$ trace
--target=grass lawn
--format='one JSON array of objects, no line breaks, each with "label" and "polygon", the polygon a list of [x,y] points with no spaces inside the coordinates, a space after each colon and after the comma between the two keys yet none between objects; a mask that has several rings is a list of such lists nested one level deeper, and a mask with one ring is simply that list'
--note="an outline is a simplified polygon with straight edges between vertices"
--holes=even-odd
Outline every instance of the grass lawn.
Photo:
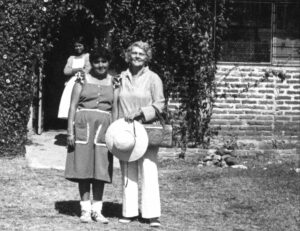
[{"label": "grass lawn", "polygon": [[[294,171],[298,163],[280,163],[275,161],[271,163],[253,160],[247,162],[248,170],[212,167],[197,167],[197,163],[192,161],[186,162],[179,160],[165,160],[160,162],[160,179],[162,210],[162,230],[219,230],[223,231],[262,230],[282,231],[289,230],[300,230],[300,174]],[[27,168],[25,158],[19,157],[12,159],[0,158],[0,230],[39,230],[43,231],[54,230],[150,230],[149,225],[142,220],[136,221],[128,225],[118,224],[118,218],[121,214],[121,202],[120,171],[115,168],[113,184],[106,186],[104,199],[104,213],[109,219],[111,223],[104,225],[99,223],[81,224],[78,217],[80,213],[78,192],[76,184],[63,179],[63,171],[53,170],[40,170]]]}]

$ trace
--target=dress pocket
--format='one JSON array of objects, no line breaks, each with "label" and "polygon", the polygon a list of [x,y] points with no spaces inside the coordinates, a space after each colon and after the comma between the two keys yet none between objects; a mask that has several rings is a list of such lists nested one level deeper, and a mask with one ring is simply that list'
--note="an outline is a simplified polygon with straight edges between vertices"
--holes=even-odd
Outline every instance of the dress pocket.
[{"label": "dress pocket", "polygon": [[76,138],[75,143],[82,144],[87,144],[89,139],[89,124],[85,124],[83,123],[81,124],[76,124],[75,127],[75,136]]},{"label": "dress pocket", "polygon": [[94,140],[94,144],[97,146],[106,146],[105,140],[105,136],[106,132],[111,120],[111,115],[104,115],[103,117],[102,115],[101,121],[96,131]]},{"label": "dress pocket", "polygon": [[97,146],[106,146],[105,143],[105,132],[104,132],[102,124],[98,127],[95,137],[94,142],[94,144]]}]

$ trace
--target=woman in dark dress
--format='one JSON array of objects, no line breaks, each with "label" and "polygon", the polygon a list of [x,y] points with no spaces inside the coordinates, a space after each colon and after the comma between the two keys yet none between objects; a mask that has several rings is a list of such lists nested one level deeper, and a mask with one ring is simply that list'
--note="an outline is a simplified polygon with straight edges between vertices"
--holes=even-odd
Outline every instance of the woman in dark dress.
[{"label": "woman in dark dress", "polygon": [[[112,169],[113,159],[111,154],[109,153],[105,144],[105,133],[112,120],[111,114],[113,101],[113,93],[112,76],[108,74],[108,70],[110,59],[110,54],[105,48],[98,48],[90,53],[90,58],[91,68],[90,72],[78,77],[73,89],[72,94],[68,120],[68,151],[66,163],[65,175],[66,179],[79,183],[79,188],[81,211],[81,222],[97,221],[108,224],[108,220],[102,215],[102,200],[105,183],[111,183],[112,179]],[[91,203],[90,190],[92,185],[93,203]]]}]

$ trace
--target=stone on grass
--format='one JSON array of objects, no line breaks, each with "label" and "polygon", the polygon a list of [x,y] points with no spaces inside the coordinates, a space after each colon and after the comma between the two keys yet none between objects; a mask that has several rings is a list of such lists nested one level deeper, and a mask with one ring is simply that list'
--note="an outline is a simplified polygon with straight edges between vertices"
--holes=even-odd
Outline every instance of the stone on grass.
[{"label": "stone on grass", "polygon": [[236,158],[229,156],[231,157],[226,158],[225,160],[226,164],[230,166],[238,164],[237,163],[237,162]]},{"label": "stone on grass", "polygon": [[216,149],[210,149],[207,151],[207,155],[210,156],[215,154],[216,153]]},{"label": "stone on grass", "polygon": [[222,160],[225,160],[226,162],[226,159],[232,157],[232,156],[227,154],[227,155],[222,156]]},{"label": "stone on grass", "polygon": [[248,169],[248,167],[244,165],[232,165],[231,168],[240,169]]},{"label": "stone on grass", "polygon": [[218,160],[219,161],[223,158],[219,155],[214,155],[213,158],[213,160]]},{"label": "stone on grass", "polygon": [[204,164],[202,163],[200,163],[196,166],[200,168],[204,166]]},{"label": "stone on grass", "polygon": [[221,167],[226,168],[224,167],[228,167],[228,166],[225,160],[222,160],[221,163]]},{"label": "stone on grass", "polygon": [[205,162],[206,166],[212,166],[213,164],[213,162],[211,161],[207,161]]},{"label": "stone on grass", "polygon": [[229,149],[222,147],[220,148],[216,151],[216,154],[223,156],[224,155],[232,155],[233,152],[234,151]]},{"label": "stone on grass", "polygon": [[203,160],[203,161],[207,162],[205,161],[211,161],[213,159],[213,155],[207,155],[209,156],[205,156]]},{"label": "stone on grass", "polygon": [[214,165],[219,166],[220,161],[217,159],[213,159],[212,162]]}]

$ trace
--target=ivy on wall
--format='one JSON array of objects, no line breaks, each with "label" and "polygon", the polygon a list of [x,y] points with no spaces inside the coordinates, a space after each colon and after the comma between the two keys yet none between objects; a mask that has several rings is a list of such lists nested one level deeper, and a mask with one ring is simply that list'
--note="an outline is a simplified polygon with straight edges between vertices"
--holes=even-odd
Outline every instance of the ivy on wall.
[{"label": "ivy on wall", "polygon": [[40,27],[38,24],[38,17],[31,17],[32,13],[39,15],[43,13],[43,8],[40,8],[32,2],[23,5],[16,1],[8,1],[0,1],[0,50],[1,54],[0,65],[0,115],[0,137],[1,153],[20,151],[23,143],[26,138],[26,125],[28,120],[30,104],[32,100],[33,84],[33,73],[32,64],[34,56],[38,59],[42,44],[39,39]]},{"label": "ivy on wall", "polygon": [[[44,54],[51,49],[57,40],[62,18],[68,16],[76,17],[76,13],[81,12],[85,12],[87,18],[94,14],[89,9],[84,7],[79,1],[49,0],[38,1],[32,0],[0,0],[0,156],[24,154],[24,145],[27,139],[27,126],[30,110],[30,106],[34,98],[34,87],[37,83],[37,76],[44,65]],[[99,24],[96,18],[92,23]]]},{"label": "ivy on wall", "polygon": [[122,55],[129,44],[137,40],[148,41],[154,49],[154,56],[150,67],[160,75],[164,83],[166,98],[172,97],[180,101],[182,106],[178,110],[171,113],[171,122],[174,123],[176,143],[184,149],[187,145],[195,146],[209,142],[209,124],[212,111],[214,85],[214,76],[216,69],[216,62],[220,49],[220,43],[226,24],[226,19],[224,15],[225,7],[222,1],[200,0],[157,1],[153,0],[123,0],[117,1],[105,0],[105,15],[97,14],[97,0],[39,0],[0,0],[0,121],[0,155],[13,155],[24,153],[29,115],[29,109],[34,97],[34,89],[39,71],[44,69],[44,54],[48,52],[59,38],[59,32],[63,17],[77,18],[78,16],[87,18],[104,37],[100,39],[99,43],[110,47],[114,55],[113,65],[118,72],[126,68]]},{"label": "ivy on wall", "polygon": [[[165,95],[176,99],[181,102],[181,107],[170,115],[175,127],[175,137],[177,141],[176,145],[182,147],[183,152],[187,145],[193,146],[204,145],[209,142],[209,124],[212,112],[213,92],[215,87],[214,82],[214,77],[216,69],[216,62],[220,49],[220,42],[226,25],[225,8],[223,1],[198,0],[181,0],[175,1],[169,0],[160,2],[153,0],[144,1],[140,0],[130,0],[116,1],[110,0],[108,6],[107,21],[111,22],[112,33],[111,37],[111,47],[116,57],[123,53],[130,43],[137,40],[148,41],[154,49],[154,53],[153,62],[149,64],[153,70],[156,71],[163,80],[165,89]],[[117,61],[119,69],[123,69],[121,56]]]}]

